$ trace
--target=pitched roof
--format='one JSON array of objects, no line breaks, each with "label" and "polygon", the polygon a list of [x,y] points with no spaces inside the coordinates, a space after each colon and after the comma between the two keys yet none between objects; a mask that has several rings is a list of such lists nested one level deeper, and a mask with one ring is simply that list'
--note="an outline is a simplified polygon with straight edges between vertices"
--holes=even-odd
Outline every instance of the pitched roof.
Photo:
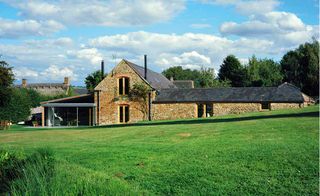
[{"label": "pitched roof", "polygon": [[79,95],[68,97],[56,99],[45,101],[40,103],[41,105],[49,103],[94,103],[94,95],[92,94],[81,94],[83,95]]},{"label": "pitched roof", "polygon": [[[155,89],[165,89],[176,88],[176,86],[169,80],[166,77],[159,73],[153,71],[149,69],[147,69],[147,78],[146,82],[147,82]],[[126,60],[123,60],[144,80],[145,76],[145,68],[137,65],[133,63]]]},{"label": "pitched roof", "polygon": [[[66,85],[62,83],[29,83],[31,84],[27,84],[26,87],[29,88],[50,88],[54,87],[56,88],[58,87],[67,89],[67,85]],[[20,83],[19,85],[15,85],[15,87],[21,88],[23,87]]]},{"label": "pitched roof", "polygon": [[85,88],[74,87],[73,89],[73,93],[76,95],[88,94],[88,90]]},{"label": "pitched roof", "polygon": [[290,84],[283,84],[277,87],[234,87],[214,88],[210,88],[182,89],[164,89],[159,91],[154,103],[168,103],[191,102],[225,102],[229,103],[234,102],[242,103],[259,102],[298,103],[302,103],[303,99],[301,91],[296,87]]},{"label": "pitched roof", "polygon": [[173,83],[177,88],[194,88],[194,84],[193,80],[174,80]]}]

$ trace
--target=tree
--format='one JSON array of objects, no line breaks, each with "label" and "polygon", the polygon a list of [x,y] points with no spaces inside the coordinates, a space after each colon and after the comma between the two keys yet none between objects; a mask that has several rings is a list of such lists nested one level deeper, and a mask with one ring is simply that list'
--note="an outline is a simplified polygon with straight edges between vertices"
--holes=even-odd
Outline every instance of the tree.
[{"label": "tree", "polygon": [[166,78],[171,79],[171,77],[175,80],[193,80],[196,88],[216,87],[223,86],[228,86],[230,85],[228,81],[221,81],[217,80],[213,68],[207,68],[203,67],[199,70],[184,69],[180,66],[174,66],[176,67],[171,67],[163,71],[162,73]]},{"label": "tree", "polygon": [[28,94],[28,90],[27,89],[19,88],[12,88],[10,98],[8,102],[2,107],[0,107],[0,119],[3,120],[7,120],[11,122],[17,122],[26,120],[30,115],[30,111],[32,104],[32,103]]},{"label": "tree", "polygon": [[42,97],[39,92],[38,92],[33,89],[26,89],[27,95],[30,99],[30,104],[32,108],[34,108],[40,106],[40,102],[45,100],[42,100]]},{"label": "tree", "polygon": [[85,82],[87,90],[91,92],[92,92],[97,85],[102,81],[104,77],[102,77],[102,73],[99,69],[98,71],[96,71],[90,74],[85,78]]},{"label": "tree", "polygon": [[245,68],[241,65],[240,61],[233,55],[228,55],[224,60],[220,68],[218,76],[220,81],[224,81],[228,80],[230,81],[232,86],[237,87],[239,87],[246,86],[247,76]]},{"label": "tree", "polygon": [[284,76],[284,81],[289,82],[297,86],[302,89],[302,91],[310,95],[319,96],[319,42],[314,38],[313,42],[300,45],[297,49],[287,52],[283,57],[280,63],[282,72]]},{"label": "tree", "polygon": [[175,67],[171,67],[163,71],[162,73],[165,77],[169,79],[173,78],[175,80],[192,80],[195,82],[195,86],[200,86],[200,85],[197,81],[200,77],[200,73],[198,70],[184,69],[183,70],[182,66],[173,66]]},{"label": "tree", "polygon": [[252,56],[247,67],[246,66],[248,78],[248,85],[251,86],[277,86],[281,84],[282,82],[283,77],[280,69],[280,65],[276,62],[271,59],[258,59],[254,56]]},{"label": "tree", "polygon": [[5,103],[8,102],[10,97],[11,91],[10,87],[12,86],[14,80],[14,76],[12,70],[12,68],[4,61],[0,61],[0,108],[2,105],[3,107]]},{"label": "tree", "polygon": [[135,83],[131,89],[130,88],[129,96],[131,100],[136,101],[139,103],[139,107],[135,108],[142,112],[144,116],[144,117],[142,118],[147,119],[148,111],[148,95],[151,91],[152,90],[150,86],[146,85],[147,84],[140,82],[142,83]]}]

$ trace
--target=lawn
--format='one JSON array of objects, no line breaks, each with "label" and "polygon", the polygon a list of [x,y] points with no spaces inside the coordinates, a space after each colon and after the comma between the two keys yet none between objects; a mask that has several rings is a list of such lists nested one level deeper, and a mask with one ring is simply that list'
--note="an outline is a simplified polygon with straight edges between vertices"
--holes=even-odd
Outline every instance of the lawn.
[{"label": "lawn", "polygon": [[128,126],[111,126],[91,128],[45,129],[24,128],[16,126],[8,131],[0,131],[0,141],[1,147],[10,151],[21,152],[29,154],[40,148],[48,148],[54,151],[56,180],[49,183],[52,190],[45,190],[49,192],[62,193],[106,194],[167,195],[264,195],[318,195],[319,173],[319,125],[318,106],[312,106],[301,109],[293,109],[217,117],[212,118],[174,121],[159,121]]}]

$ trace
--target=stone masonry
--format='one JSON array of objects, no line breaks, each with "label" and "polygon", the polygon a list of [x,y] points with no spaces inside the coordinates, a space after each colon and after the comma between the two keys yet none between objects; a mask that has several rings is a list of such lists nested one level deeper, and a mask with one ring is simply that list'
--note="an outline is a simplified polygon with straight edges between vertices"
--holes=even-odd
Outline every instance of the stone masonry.
[{"label": "stone masonry", "polygon": [[197,104],[193,103],[173,103],[169,104],[153,104],[152,107],[153,115],[153,120],[165,120],[180,119],[197,118]]},{"label": "stone masonry", "polygon": [[260,111],[261,109],[261,104],[259,103],[214,103],[213,106],[213,111],[214,115],[219,115],[232,114],[236,114],[248,112],[253,112]]},{"label": "stone masonry", "polygon": [[97,123],[100,125],[111,124],[115,124],[119,123],[119,107],[122,105],[129,105],[129,123],[140,121],[148,119],[141,110],[142,107],[138,101],[131,101],[127,95],[118,95],[118,79],[122,77],[128,77],[129,79],[130,89],[136,83],[145,82],[138,74],[136,74],[134,70],[123,61],[121,61],[106,77],[96,88],[99,92],[95,92],[95,104],[99,103],[99,107],[97,110]]}]

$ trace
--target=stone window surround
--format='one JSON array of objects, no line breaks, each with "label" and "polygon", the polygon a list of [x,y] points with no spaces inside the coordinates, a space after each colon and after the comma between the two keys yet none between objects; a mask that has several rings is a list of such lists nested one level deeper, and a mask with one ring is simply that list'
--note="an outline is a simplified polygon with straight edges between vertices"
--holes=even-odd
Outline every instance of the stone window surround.
[{"label": "stone window surround", "polygon": [[[125,123],[129,123],[130,121],[130,105],[126,103],[120,103],[122,104],[118,104],[118,123]],[[125,113],[125,107],[128,107],[128,121],[126,122],[125,119],[126,118]],[[122,107],[123,111],[122,112],[123,116],[123,122],[121,122],[120,115],[120,111]]]},{"label": "stone window surround", "polygon": [[125,96],[129,94],[125,94],[125,82],[122,83],[123,86],[122,87],[123,91],[122,89],[123,94],[120,94],[119,89],[120,89],[119,82],[120,79],[127,78],[129,79],[129,90],[130,88],[130,76],[126,74],[118,74],[120,75],[116,75],[117,81],[117,95],[120,96]]}]

